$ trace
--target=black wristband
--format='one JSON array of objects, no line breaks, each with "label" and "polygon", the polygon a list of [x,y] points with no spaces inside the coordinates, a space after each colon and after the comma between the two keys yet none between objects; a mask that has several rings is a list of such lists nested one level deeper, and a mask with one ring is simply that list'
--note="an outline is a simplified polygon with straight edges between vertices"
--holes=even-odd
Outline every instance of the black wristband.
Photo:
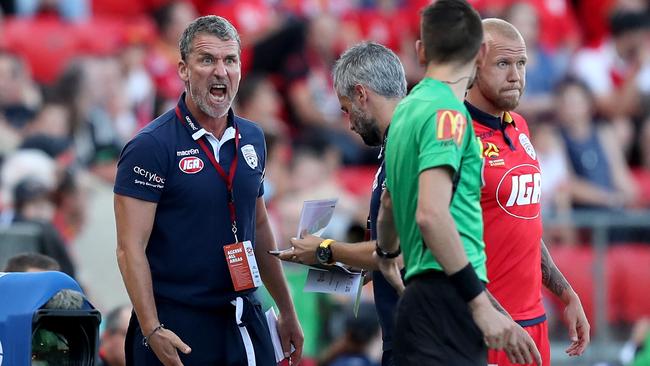
[{"label": "black wristband", "polygon": [[450,281],[465,302],[468,302],[472,300],[482,292],[484,291],[485,287],[482,281],[478,277],[470,262],[464,268],[448,277]]},{"label": "black wristband", "polygon": [[378,242],[376,242],[376,254],[381,258],[386,258],[390,259],[398,257],[401,253],[401,247],[397,247],[399,248],[394,252],[386,252],[381,249],[378,244]]}]

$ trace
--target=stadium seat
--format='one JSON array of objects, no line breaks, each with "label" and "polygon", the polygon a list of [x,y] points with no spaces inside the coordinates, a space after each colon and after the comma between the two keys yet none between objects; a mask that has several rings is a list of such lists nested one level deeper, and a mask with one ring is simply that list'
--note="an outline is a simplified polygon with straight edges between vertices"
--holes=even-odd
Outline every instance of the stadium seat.
[{"label": "stadium seat", "polygon": [[339,169],[337,173],[337,180],[346,190],[346,191],[355,196],[371,195],[371,187],[373,183],[377,169],[375,166],[363,166],[361,167],[347,167]]},{"label": "stadium seat", "polygon": [[640,318],[644,316],[650,316],[650,246],[646,244],[628,244],[615,245],[611,248],[609,254],[612,266],[611,270],[617,273],[613,278],[612,288],[617,297],[616,301],[619,305],[618,312],[618,319],[627,323],[632,323]]},{"label": "stadium seat", "polygon": [[[643,244],[626,244],[615,244],[608,248],[605,271],[608,285],[608,322],[613,323],[623,322],[631,323],[643,316],[650,316],[650,246]],[[556,246],[549,249],[556,264],[579,295],[587,316],[591,324],[595,327],[595,320],[594,289],[601,289],[601,284],[595,282],[593,273],[594,255],[593,249],[590,245],[574,246]],[[551,295],[547,296],[560,311],[562,306],[558,299]],[[549,295],[547,290],[545,295]]]},{"label": "stadium seat", "polygon": [[[579,296],[588,319],[593,328],[595,328],[595,308],[594,289],[598,289],[602,288],[602,284],[596,282],[594,278],[594,262],[595,254],[593,248],[590,244],[575,246],[553,246],[549,248],[554,261]],[[614,322],[619,320],[621,311],[620,296],[618,292],[618,272],[614,270],[611,256],[607,255],[605,269],[605,274],[608,287],[608,312],[607,316],[608,322]],[[560,312],[564,307],[556,296],[547,296]]]},{"label": "stadium seat", "polygon": [[36,81],[47,84],[53,82],[59,74],[66,66],[69,60],[76,56],[80,48],[79,38],[76,36],[78,32],[75,25],[63,22],[54,16],[30,19],[12,18],[7,20],[4,27],[6,45],[9,50],[24,57],[29,66]]}]

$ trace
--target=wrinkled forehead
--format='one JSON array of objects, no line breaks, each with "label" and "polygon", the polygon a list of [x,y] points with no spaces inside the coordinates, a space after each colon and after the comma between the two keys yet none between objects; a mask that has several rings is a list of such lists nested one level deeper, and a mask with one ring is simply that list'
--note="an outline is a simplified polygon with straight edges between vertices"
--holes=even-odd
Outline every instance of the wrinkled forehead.
[{"label": "wrinkled forehead", "polygon": [[240,55],[240,50],[239,44],[235,39],[223,40],[215,35],[207,33],[199,33],[194,38],[191,43],[190,53],[198,53],[221,54],[233,54]]},{"label": "wrinkled forehead", "polygon": [[493,57],[500,55],[515,57],[526,57],[526,46],[522,36],[513,37],[496,34],[490,34],[486,33],[485,36],[488,54]]}]

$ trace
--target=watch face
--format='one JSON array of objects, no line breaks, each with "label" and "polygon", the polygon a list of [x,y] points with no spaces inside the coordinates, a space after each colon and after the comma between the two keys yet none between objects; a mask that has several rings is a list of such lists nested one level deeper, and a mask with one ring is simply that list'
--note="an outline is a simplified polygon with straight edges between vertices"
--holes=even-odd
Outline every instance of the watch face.
[{"label": "watch face", "polygon": [[328,264],[331,260],[332,255],[330,247],[326,248],[318,247],[316,253],[317,260],[322,264]]}]

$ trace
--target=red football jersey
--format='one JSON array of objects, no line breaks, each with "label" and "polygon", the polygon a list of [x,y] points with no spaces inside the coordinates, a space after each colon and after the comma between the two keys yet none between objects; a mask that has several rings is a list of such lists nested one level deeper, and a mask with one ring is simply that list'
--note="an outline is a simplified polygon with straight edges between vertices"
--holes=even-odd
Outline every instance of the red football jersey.
[{"label": "red football jersey", "polygon": [[481,153],[484,158],[483,181],[481,196],[487,259],[488,289],[516,321],[530,320],[544,315],[541,290],[542,283],[541,270],[541,253],[542,223],[540,202],[541,190],[541,173],[535,150],[531,144],[527,123],[522,117],[514,113],[506,113],[503,118],[505,127],[502,132],[499,119],[470,107],[475,131],[481,147]]}]

